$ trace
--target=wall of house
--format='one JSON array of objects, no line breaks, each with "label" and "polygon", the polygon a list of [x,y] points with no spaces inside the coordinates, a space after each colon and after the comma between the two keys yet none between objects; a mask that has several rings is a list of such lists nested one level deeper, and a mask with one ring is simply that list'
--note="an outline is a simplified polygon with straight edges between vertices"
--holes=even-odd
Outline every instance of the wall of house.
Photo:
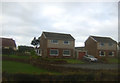
[{"label": "wall of house", "polygon": [[[97,54],[98,56],[97,57],[99,58],[103,56],[99,56],[100,53],[99,53],[99,51],[104,51],[105,52],[105,56],[107,56],[107,57],[114,57],[117,56],[117,51],[116,50],[100,50],[101,49],[97,50]],[[109,52],[114,52],[114,56],[109,56]],[[104,56],[103,57],[104,57]]]},{"label": "wall of house", "polygon": [[97,43],[97,49],[106,50],[117,50],[117,44],[113,44],[112,46],[109,46],[109,43],[104,43],[104,46],[101,46],[100,43]]},{"label": "wall of house", "polygon": [[96,57],[97,55],[97,42],[92,39],[91,38],[90,36],[85,42],[85,50],[87,50],[87,54],[92,55]]},{"label": "wall of house", "polygon": [[43,34],[42,34],[40,38],[40,46],[42,53],[42,57],[46,57],[47,55],[47,38],[46,40]]},{"label": "wall of house", "polygon": [[58,44],[51,43],[51,40],[48,40],[48,48],[52,48],[50,47],[55,48],[68,48],[73,49],[75,45],[74,46],[75,42],[74,41],[70,41],[70,44],[64,44],[64,40],[58,40]]},{"label": "wall of house", "polygon": [[[47,48],[47,54],[48,56],[46,57],[50,57],[63,58],[73,58],[74,56],[74,49],[62,48]],[[57,49],[59,51],[58,56],[51,56],[50,53],[50,49]],[[70,51],[70,56],[63,56],[63,50],[70,50],[71,52]]]}]

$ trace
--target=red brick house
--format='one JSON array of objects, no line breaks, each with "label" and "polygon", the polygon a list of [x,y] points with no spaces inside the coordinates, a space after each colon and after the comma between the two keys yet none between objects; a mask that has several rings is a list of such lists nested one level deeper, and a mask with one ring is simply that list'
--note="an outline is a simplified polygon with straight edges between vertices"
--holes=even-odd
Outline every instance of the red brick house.
[{"label": "red brick house", "polygon": [[75,39],[69,34],[58,33],[48,32],[43,32],[41,36],[39,38],[40,42],[40,46],[41,52],[39,53],[42,53],[42,57],[61,57],[59,58],[65,57],[69,57],[69,58],[74,56],[74,51]]},{"label": "red brick house", "polygon": [[89,37],[85,42],[85,48],[87,51],[87,53],[96,57],[98,57],[107,56],[112,57],[117,55],[117,42],[111,38],[109,37],[105,37],[93,36],[89,36]]},{"label": "red brick house", "polygon": [[11,38],[0,38],[0,42],[2,45],[2,49],[8,49],[13,48],[11,49],[16,50],[16,45],[15,41]]}]

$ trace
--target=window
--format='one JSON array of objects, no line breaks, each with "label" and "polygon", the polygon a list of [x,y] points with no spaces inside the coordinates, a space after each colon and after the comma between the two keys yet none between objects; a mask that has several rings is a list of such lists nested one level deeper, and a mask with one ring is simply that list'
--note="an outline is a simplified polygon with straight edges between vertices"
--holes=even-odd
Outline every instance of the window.
[{"label": "window", "polygon": [[56,49],[50,49],[50,55],[53,56],[58,56],[58,50]]},{"label": "window", "polygon": [[51,43],[57,44],[58,42],[58,40],[51,40]]},{"label": "window", "polygon": [[104,42],[103,44],[101,41],[100,46],[104,46]]},{"label": "window", "polygon": [[71,42],[67,41],[64,41],[64,44],[69,44]]},{"label": "window", "polygon": [[109,42],[109,46],[112,46],[114,44],[110,43]]},{"label": "window", "polygon": [[63,56],[70,56],[70,50],[63,50]]},{"label": "window", "polygon": [[40,54],[40,50],[38,49],[37,48],[37,53]]},{"label": "window", "polygon": [[109,52],[109,56],[114,56],[114,52]]},{"label": "window", "polygon": [[105,56],[105,52],[103,51],[98,52],[100,53],[99,56]]}]

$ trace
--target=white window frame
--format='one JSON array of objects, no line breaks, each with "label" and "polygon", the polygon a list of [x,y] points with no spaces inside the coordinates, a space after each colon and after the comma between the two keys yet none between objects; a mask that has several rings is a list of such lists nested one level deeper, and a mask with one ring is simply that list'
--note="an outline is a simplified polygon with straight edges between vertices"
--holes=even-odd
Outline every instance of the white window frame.
[{"label": "white window frame", "polygon": [[[50,49],[50,56],[58,56],[59,54],[59,53],[58,49]],[[57,54],[51,54],[51,50],[56,50],[57,52]]]},{"label": "white window frame", "polygon": [[112,55],[108,55],[110,56],[114,56],[114,52],[112,50]]},{"label": "white window frame", "polygon": [[[63,44],[69,45],[70,43],[70,41],[65,40],[64,39]],[[69,43],[64,43],[67,41]]]},{"label": "white window frame", "polygon": [[37,49],[36,52],[38,55],[38,56],[42,56],[41,53],[42,55],[42,51],[39,49]]},{"label": "white window frame", "polygon": [[[71,56],[71,51],[69,50],[63,50],[63,56]],[[69,51],[69,54],[64,54],[64,51]]]},{"label": "white window frame", "polygon": [[58,41],[58,40],[55,40],[57,42],[53,42],[54,40],[52,40],[51,39],[51,43],[54,44],[58,44],[58,43]]},{"label": "white window frame", "polygon": [[[105,51],[99,51],[99,56],[105,56]],[[101,55],[101,52],[104,52],[104,55]]]}]

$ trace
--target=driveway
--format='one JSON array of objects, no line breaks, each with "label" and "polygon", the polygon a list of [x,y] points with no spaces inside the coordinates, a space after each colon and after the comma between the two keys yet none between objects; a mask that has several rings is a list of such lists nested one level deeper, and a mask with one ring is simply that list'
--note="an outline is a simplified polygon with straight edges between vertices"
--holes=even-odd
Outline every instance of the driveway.
[{"label": "driveway", "polygon": [[[64,64],[58,65],[56,66],[61,66],[68,67],[77,68],[90,69],[106,69],[109,70],[107,69],[113,70],[114,69],[118,69],[118,64],[105,64],[95,63],[91,63],[89,64]],[[120,63],[119,66],[120,68]]]}]

